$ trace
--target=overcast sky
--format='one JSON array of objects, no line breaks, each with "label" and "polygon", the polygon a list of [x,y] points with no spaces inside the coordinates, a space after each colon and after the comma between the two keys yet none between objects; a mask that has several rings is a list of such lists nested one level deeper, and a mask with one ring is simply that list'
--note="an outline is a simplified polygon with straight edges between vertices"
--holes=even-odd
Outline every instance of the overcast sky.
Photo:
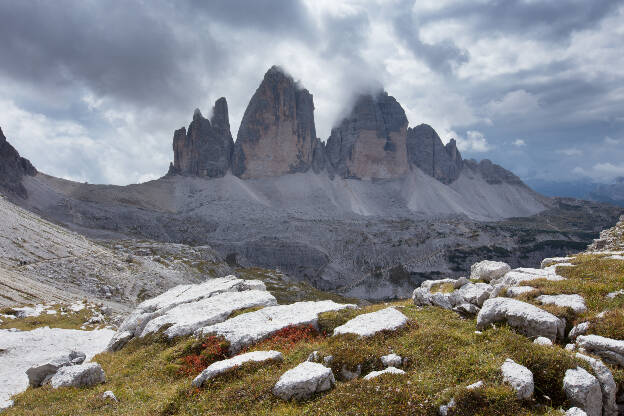
[{"label": "overcast sky", "polygon": [[217,97],[227,97],[234,138],[246,106],[267,69],[274,64],[281,65],[314,94],[317,133],[325,141],[334,123],[344,114],[354,93],[380,84],[403,105],[411,125],[432,124],[445,142],[455,136],[465,158],[489,158],[526,179],[538,178],[564,180],[586,177],[605,182],[624,174],[624,1],[582,0],[514,0],[500,1],[399,0],[357,1],[317,0],[271,0],[151,1],[111,0],[0,1],[0,125],[10,142],[41,171],[65,178],[94,183],[130,184],[163,176],[173,156],[171,144],[174,129],[188,125],[197,106],[207,115]]}]

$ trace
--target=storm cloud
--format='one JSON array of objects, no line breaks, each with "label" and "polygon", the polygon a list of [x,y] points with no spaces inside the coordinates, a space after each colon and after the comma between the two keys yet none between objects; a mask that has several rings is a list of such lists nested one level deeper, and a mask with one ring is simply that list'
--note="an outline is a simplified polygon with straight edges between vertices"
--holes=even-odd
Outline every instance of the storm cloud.
[{"label": "storm cloud", "polygon": [[99,183],[129,184],[162,176],[172,158],[171,139],[173,130],[187,124],[196,106],[207,113],[216,99],[224,95],[228,100],[234,137],[248,101],[270,65],[281,65],[314,94],[318,135],[325,141],[333,125],[343,116],[357,92],[383,87],[403,104],[411,124],[430,123],[446,141],[455,136],[465,157],[490,158],[526,179],[568,179],[572,176],[608,181],[624,172],[624,17],[622,1],[511,1],[313,0],[120,1],[61,1],[0,2],[0,126],[17,149],[41,171],[66,178]]}]

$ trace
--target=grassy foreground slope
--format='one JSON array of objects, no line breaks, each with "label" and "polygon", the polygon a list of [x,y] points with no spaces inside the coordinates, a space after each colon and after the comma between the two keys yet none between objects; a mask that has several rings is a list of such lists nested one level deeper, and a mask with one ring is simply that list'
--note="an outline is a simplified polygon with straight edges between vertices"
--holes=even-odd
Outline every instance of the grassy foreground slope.
[{"label": "grassy foreground slope", "polygon": [[[452,414],[485,414],[502,415],[557,414],[554,408],[566,404],[561,385],[565,370],[584,364],[562,348],[534,345],[532,341],[504,327],[475,334],[475,321],[461,319],[454,313],[433,307],[417,308],[408,301],[392,303],[412,320],[406,329],[393,333],[380,334],[362,341],[352,336],[327,337],[323,334],[355,315],[379,309],[386,305],[372,305],[359,310],[324,314],[320,319],[321,333],[303,328],[278,335],[255,346],[250,350],[275,349],[284,352],[285,360],[281,363],[246,366],[212,380],[199,390],[191,387],[191,379],[209,362],[219,357],[225,350],[207,339],[200,342],[191,338],[183,338],[172,342],[158,336],[134,340],[120,352],[100,354],[93,359],[102,365],[107,375],[107,383],[93,388],[31,389],[15,397],[15,407],[7,411],[7,415],[218,415],[230,414],[285,415],[309,414],[314,415],[435,415],[439,406],[454,397],[459,404]],[[343,365],[353,370],[360,363],[363,374],[382,367],[378,358],[393,351],[406,359],[406,375],[386,375],[374,380],[339,381],[336,388],[305,403],[284,402],[272,395],[271,389],[282,373],[303,361],[314,350],[335,356],[332,367],[338,378]],[[510,388],[503,384],[499,367],[506,358],[512,358],[532,370],[535,376],[536,387],[535,402],[519,402]],[[464,387],[482,379],[487,387],[473,392],[467,391]],[[105,390],[112,390],[120,401],[114,402],[100,398]],[[196,356],[207,359],[200,365],[188,357]]]},{"label": "grassy foreground slope", "polygon": [[[318,331],[310,327],[287,328],[248,350],[278,350],[284,353],[284,362],[247,365],[210,380],[200,389],[192,387],[191,380],[210,363],[227,356],[227,343],[213,337],[198,340],[188,336],[171,341],[158,334],[133,340],[120,352],[99,354],[94,360],[101,364],[107,375],[107,383],[92,388],[30,389],[15,397],[15,407],[7,411],[7,415],[353,415],[437,415],[439,407],[454,397],[457,404],[447,415],[561,415],[560,410],[571,407],[561,386],[566,370],[580,366],[591,372],[591,368],[561,344],[542,346],[502,325],[479,332],[475,331],[475,319],[463,319],[453,312],[434,307],[417,307],[409,300],[321,314]],[[556,272],[568,279],[560,281],[537,280],[526,283],[537,289],[522,298],[567,319],[568,326],[586,321],[591,322],[589,333],[624,340],[624,295],[606,296],[624,288],[624,259],[606,252],[586,252],[569,259],[572,266],[559,266]],[[331,367],[338,380],[336,388],[303,402],[285,402],[272,395],[272,388],[282,374],[305,360],[313,350],[334,357]],[[334,328],[357,315],[390,306],[397,308],[411,320],[404,329],[361,339],[350,335],[328,336]],[[530,369],[534,375],[535,391],[532,401],[520,401],[513,390],[502,382],[500,366],[507,357]],[[353,371],[360,365],[362,374],[383,368],[379,358],[392,352],[404,357],[405,375],[387,375],[368,381],[361,378],[346,382],[340,375],[343,368]],[[536,297],[540,294],[563,294],[581,294],[586,301],[587,311],[575,314],[571,309],[538,304]],[[272,288],[281,303],[305,299],[305,288],[300,287],[296,299],[289,298],[287,287],[279,286]],[[620,392],[624,384],[624,370],[609,366]],[[465,387],[480,380],[485,382],[485,388],[469,391]],[[263,272],[250,270],[240,277],[260,279]],[[117,402],[102,398],[102,393],[110,389],[118,398]],[[324,298],[320,292],[310,292],[311,298]],[[263,276],[270,290],[270,278]]]}]

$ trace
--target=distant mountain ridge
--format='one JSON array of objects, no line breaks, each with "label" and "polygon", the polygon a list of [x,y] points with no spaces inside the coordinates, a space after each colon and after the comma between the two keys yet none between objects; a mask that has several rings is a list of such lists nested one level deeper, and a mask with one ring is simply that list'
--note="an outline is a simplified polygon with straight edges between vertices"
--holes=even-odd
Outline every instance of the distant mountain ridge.
[{"label": "distant mountain ridge", "polygon": [[481,163],[464,161],[453,138],[445,146],[432,126],[423,124],[410,128],[405,112],[396,99],[384,91],[362,94],[357,97],[349,114],[334,127],[325,144],[316,135],[313,95],[276,65],[268,70],[245,110],[235,143],[230,132],[226,97],[222,97],[216,102],[211,120],[205,119],[197,109],[187,132],[184,127],[175,131],[173,140],[174,160],[170,167],[169,175],[199,176],[212,178],[223,177],[228,171],[245,180],[311,171],[351,179],[389,179],[403,177],[416,168],[447,185],[458,179],[462,171],[467,168],[487,176],[487,183],[508,183],[524,186],[521,180],[511,172],[486,160]]}]

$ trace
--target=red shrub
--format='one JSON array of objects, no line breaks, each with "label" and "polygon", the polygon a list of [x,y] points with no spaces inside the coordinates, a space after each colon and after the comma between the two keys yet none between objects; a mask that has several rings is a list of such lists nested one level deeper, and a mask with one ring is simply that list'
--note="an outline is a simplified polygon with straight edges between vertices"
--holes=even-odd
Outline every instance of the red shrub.
[{"label": "red shrub", "polygon": [[308,342],[313,341],[322,336],[321,335],[318,330],[312,325],[292,325],[281,329],[274,333],[274,334],[262,343],[265,346],[277,349],[291,349],[298,343],[303,341]]},{"label": "red shrub", "polygon": [[192,347],[192,353],[181,357],[182,366],[178,370],[179,375],[194,376],[200,373],[201,371],[214,362],[228,358],[229,343],[220,337],[212,336],[208,336]]}]

